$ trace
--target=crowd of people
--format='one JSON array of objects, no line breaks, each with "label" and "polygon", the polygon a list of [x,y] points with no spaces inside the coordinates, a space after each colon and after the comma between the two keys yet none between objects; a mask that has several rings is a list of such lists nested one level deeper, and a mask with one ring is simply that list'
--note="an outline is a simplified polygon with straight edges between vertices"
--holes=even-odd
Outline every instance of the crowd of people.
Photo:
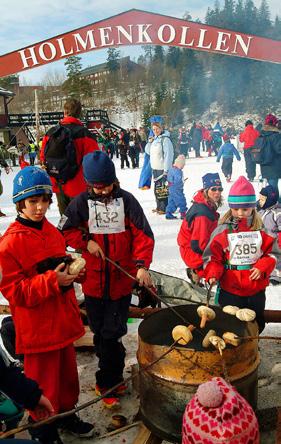
[{"label": "crowd of people", "polygon": [[[97,395],[104,395],[102,402],[106,408],[116,407],[127,390],[123,375],[126,352],[121,340],[127,331],[127,321],[132,292],[132,280],[128,275],[134,276],[140,290],[152,287],[153,283],[149,271],[155,243],[153,232],[140,204],[134,196],[120,186],[112,158],[120,156],[122,169],[128,161],[128,152],[133,169],[139,166],[139,152],[145,152],[145,179],[154,181],[156,207],[153,211],[169,220],[176,219],[175,213],[178,208],[182,222],[175,241],[191,282],[198,286],[204,281],[211,286],[217,285],[218,305],[232,305],[255,310],[260,333],[264,328],[265,291],[270,282],[279,284],[281,280],[281,209],[278,203],[278,180],[281,176],[281,162],[281,136],[278,119],[272,115],[266,116],[264,127],[257,133],[251,121],[246,122],[245,130],[240,136],[245,152],[254,151],[251,161],[258,155],[267,183],[257,198],[252,182],[254,172],[247,155],[245,159],[248,178],[241,176],[232,184],[227,199],[229,209],[221,218],[219,211],[223,197],[223,187],[219,174],[206,172],[202,178],[202,186],[194,196],[191,206],[188,210],[184,190],[183,169],[190,154],[190,146],[184,128],[180,128],[176,146],[172,141],[171,132],[165,129],[162,116],[152,116],[149,135],[135,130],[96,135],[85,128],[80,119],[81,103],[71,98],[65,102],[64,118],[44,136],[39,156],[42,167],[31,165],[24,166],[16,175],[13,182],[13,201],[18,216],[0,239],[1,292],[9,302],[15,331],[15,353],[23,355],[24,372],[30,383],[30,400],[27,394],[22,403],[29,409],[29,421],[33,425],[38,419],[73,409],[79,398],[79,382],[73,342],[84,333],[73,286],[74,282],[81,282],[89,325],[94,335],[95,350],[98,360],[95,388]],[[194,124],[190,130],[195,157],[200,157],[203,139],[208,154],[216,153],[218,163],[223,158],[222,169],[227,181],[231,180],[233,155],[240,161],[240,155],[231,141],[231,135],[217,123],[213,129],[209,128],[209,136],[203,135],[203,124]],[[61,443],[60,428],[82,437],[93,436],[94,426],[73,414],[63,419],[31,430],[32,439],[43,444]],[[57,229],[47,220],[46,213],[52,201],[52,193],[56,194],[61,218]],[[72,257],[65,252],[67,246],[79,252],[84,261],[81,270],[71,271]],[[215,142],[215,133],[219,134],[220,142]],[[42,407],[39,415],[38,405]]]}]

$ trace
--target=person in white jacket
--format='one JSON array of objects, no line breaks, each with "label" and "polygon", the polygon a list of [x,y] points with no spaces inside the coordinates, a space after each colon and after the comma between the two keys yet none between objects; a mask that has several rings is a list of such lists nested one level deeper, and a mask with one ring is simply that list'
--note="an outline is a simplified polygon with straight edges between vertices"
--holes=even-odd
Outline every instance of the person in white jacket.
[{"label": "person in white jacket", "polygon": [[156,207],[153,211],[159,214],[165,214],[168,201],[167,172],[172,165],[174,156],[174,149],[171,141],[169,132],[164,129],[161,123],[155,121],[152,125],[153,136],[149,138],[149,140],[145,147],[145,151],[150,157],[150,162],[155,186],[154,190],[156,201]]}]

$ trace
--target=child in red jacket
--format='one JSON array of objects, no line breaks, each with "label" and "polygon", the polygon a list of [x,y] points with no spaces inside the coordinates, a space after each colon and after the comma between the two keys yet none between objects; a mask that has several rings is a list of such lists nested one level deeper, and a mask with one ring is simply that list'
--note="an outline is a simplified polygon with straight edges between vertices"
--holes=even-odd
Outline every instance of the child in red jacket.
[{"label": "child in red jacket", "polygon": [[275,266],[276,260],[271,254],[274,239],[262,228],[262,222],[255,209],[256,201],[255,191],[251,183],[245,177],[241,176],[231,187],[228,198],[230,210],[223,216],[218,227],[213,233],[208,246],[204,253],[205,260],[209,255],[209,261],[204,271],[205,279],[211,284],[219,283],[219,303],[222,307],[228,305],[233,305],[243,308],[249,308],[255,311],[260,332],[264,329],[265,290],[269,283],[269,277]]},{"label": "child in red jacket", "polygon": [[119,395],[123,395],[127,387],[123,383],[123,372],[125,364],[125,348],[122,342],[122,337],[127,333],[127,322],[133,282],[131,278],[105,259],[110,258],[138,280],[140,285],[151,286],[152,282],[148,271],[152,258],[154,243],[154,237],[148,222],[139,203],[132,194],[122,189],[116,177],[114,164],[107,154],[100,151],[96,151],[85,156],[83,160],[83,170],[85,179],[88,184],[88,192],[82,193],[73,199],[62,217],[59,227],[63,232],[67,245],[80,250],[86,262],[87,278],[82,286],[85,297],[85,304],[90,327],[94,334],[94,343],[100,367],[96,373],[96,394],[103,394],[111,388],[120,383],[118,389],[110,392],[103,400],[104,407],[111,408],[118,406],[120,402]]},{"label": "child in red jacket", "polygon": [[[3,274],[0,290],[9,302],[16,332],[16,352],[24,354],[24,370],[26,376],[35,380],[41,387],[45,396],[51,401],[55,413],[72,410],[79,399],[79,385],[75,353],[73,342],[84,334],[72,282],[82,276],[69,274],[66,263],[64,238],[56,228],[44,218],[51,202],[52,190],[51,182],[46,172],[34,166],[27,166],[15,176],[13,186],[13,201],[16,205],[18,215],[15,222],[11,224],[0,240],[0,264]],[[93,425],[81,421],[75,414],[65,419],[62,426],[78,436],[93,436]],[[31,430],[31,435],[43,444],[61,443],[54,423]],[[30,417],[31,422],[35,419]]]}]

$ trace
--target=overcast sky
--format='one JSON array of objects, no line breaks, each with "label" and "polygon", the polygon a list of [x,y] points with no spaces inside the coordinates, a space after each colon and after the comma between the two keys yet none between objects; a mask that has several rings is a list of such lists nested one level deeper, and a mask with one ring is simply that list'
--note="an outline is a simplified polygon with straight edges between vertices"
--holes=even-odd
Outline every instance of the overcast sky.
[{"label": "overcast sky", "polygon": [[[61,0],[1,0],[0,54],[4,54],[52,37],[87,25],[133,8],[149,11],[181,18],[187,10],[191,14],[193,20],[199,19],[203,21],[208,6],[213,7],[215,1],[199,0],[162,0],[157,2],[150,0]],[[46,75],[64,71],[63,62],[56,62],[45,66],[30,70],[20,74],[20,79],[30,84],[42,81]],[[99,50],[82,55],[82,63],[84,67],[104,62],[107,54],[106,50]],[[272,13],[273,20],[277,14],[281,17],[281,0],[268,0]],[[129,47],[122,49],[121,55],[136,55],[137,47]],[[254,0],[257,7],[261,0]]]}]

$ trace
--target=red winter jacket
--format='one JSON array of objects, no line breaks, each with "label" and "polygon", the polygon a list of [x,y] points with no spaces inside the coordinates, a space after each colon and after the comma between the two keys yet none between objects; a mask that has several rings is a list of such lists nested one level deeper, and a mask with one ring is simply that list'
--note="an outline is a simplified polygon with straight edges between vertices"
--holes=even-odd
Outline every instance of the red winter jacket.
[{"label": "red winter jacket", "polygon": [[67,244],[73,248],[82,250],[82,256],[86,261],[86,279],[82,286],[84,294],[98,298],[108,298],[115,300],[127,295],[131,294],[134,281],[113,265],[107,261],[93,255],[88,252],[87,247],[88,241],[91,239],[98,243],[107,257],[116,262],[129,273],[135,277],[137,272],[136,264],[144,265],[148,269],[151,263],[154,245],[154,237],[148,222],[139,203],[132,194],[117,187],[113,193],[113,198],[123,198],[125,217],[125,231],[113,234],[90,234],[88,228],[89,213],[88,198],[94,200],[93,196],[83,193],[73,199],[67,208],[61,220],[59,226],[62,230]]},{"label": "red winter jacket", "polygon": [[[98,145],[96,141],[90,131],[86,128],[84,126],[80,120],[73,117],[69,116],[63,118],[60,122],[60,124],[71,127],[72,126],[81,126],[81,131],[76,132],[73,136],[74,143],[76,148],[77,159],[77,163],[80,167],[75,177],[66,182],[62,187],[63,192],[69,197],[73,197],[86,190],[87,186],[83,176],[82,161],[84,156],[89,153],[99,149]],[[44,137],[42,143],[42,147],[40,153],[40,158],[41,162],[45,162],[44,151],[45,147],[49,137],[48,132]],[[59,193],[60,191],[56,183],[55,179],[51,177],[54,192]]]},{"label": "red winter jacket", "polygon": [[203,190],[200,190],[195,196],[193,200],[193,204],[188,211],[185,218],[182,223],[177,239],[178,244],[180,248],[180,253],[183,260],[187,266],[193,269],[199,269],[203,267],[203,263],[202,254],[209,241],[212,232],[217,227],[219,215],[215,209],[205,199]]},{"label": "red winter jacket", "polygon": [[247,125],[244,131],[240,134],[239,138],[240,142],[243,142],[244,144],[244,150],[248,149],[254,146],[256,140],[259,136],[260,135],[259,131],[254,128],[253,125]]},{"label": "red winter jacket", "polygon": [[[276,259],[271,255],[274,238],[269,235],[263,230],[259,230],[262,238],[262,246],[261,244],[262,255],[252,267],[259,269],[262,273],[262,277],[257,280],[249,280],[250,269],[246,270],[229,270],[225,269],[225,265],[229,260],[229,246],[227,234],[230,233],[229,224],[226,223],[217,227],[213,234],[209,244],[204,253],[204,258],[207,264],[204,272],[204,276],[207,281],[214,276],[218,280],[222,289],[235,295],[242,296],[251,296],[265,289],[269,284],[269,277],[275,267]],[[238,228],[231,230],[232,233],[241,232],[249,232],[251,231],[247,225],[247,219],[241,219],[238,223]]]},{"label": "red winter jacket", "polygon": [[38,353],[61,349],[69,345],[84,334],[84,329],[80,319],[79,310],[76,300],[74,291],[72,287],[63,292],[57,281],[56,273],[50,270],[41,274],[37,273],[37,264],[47,258],[65,256],[65,242],[63,236],[54,226],[44,219],[42,229],[37,229],[26,226],[17,221],[13,222],[0,240],[0,265],[3,275],[0,289],[3,295],[9,302],[16,329],[16,351],[23,354]]}]

